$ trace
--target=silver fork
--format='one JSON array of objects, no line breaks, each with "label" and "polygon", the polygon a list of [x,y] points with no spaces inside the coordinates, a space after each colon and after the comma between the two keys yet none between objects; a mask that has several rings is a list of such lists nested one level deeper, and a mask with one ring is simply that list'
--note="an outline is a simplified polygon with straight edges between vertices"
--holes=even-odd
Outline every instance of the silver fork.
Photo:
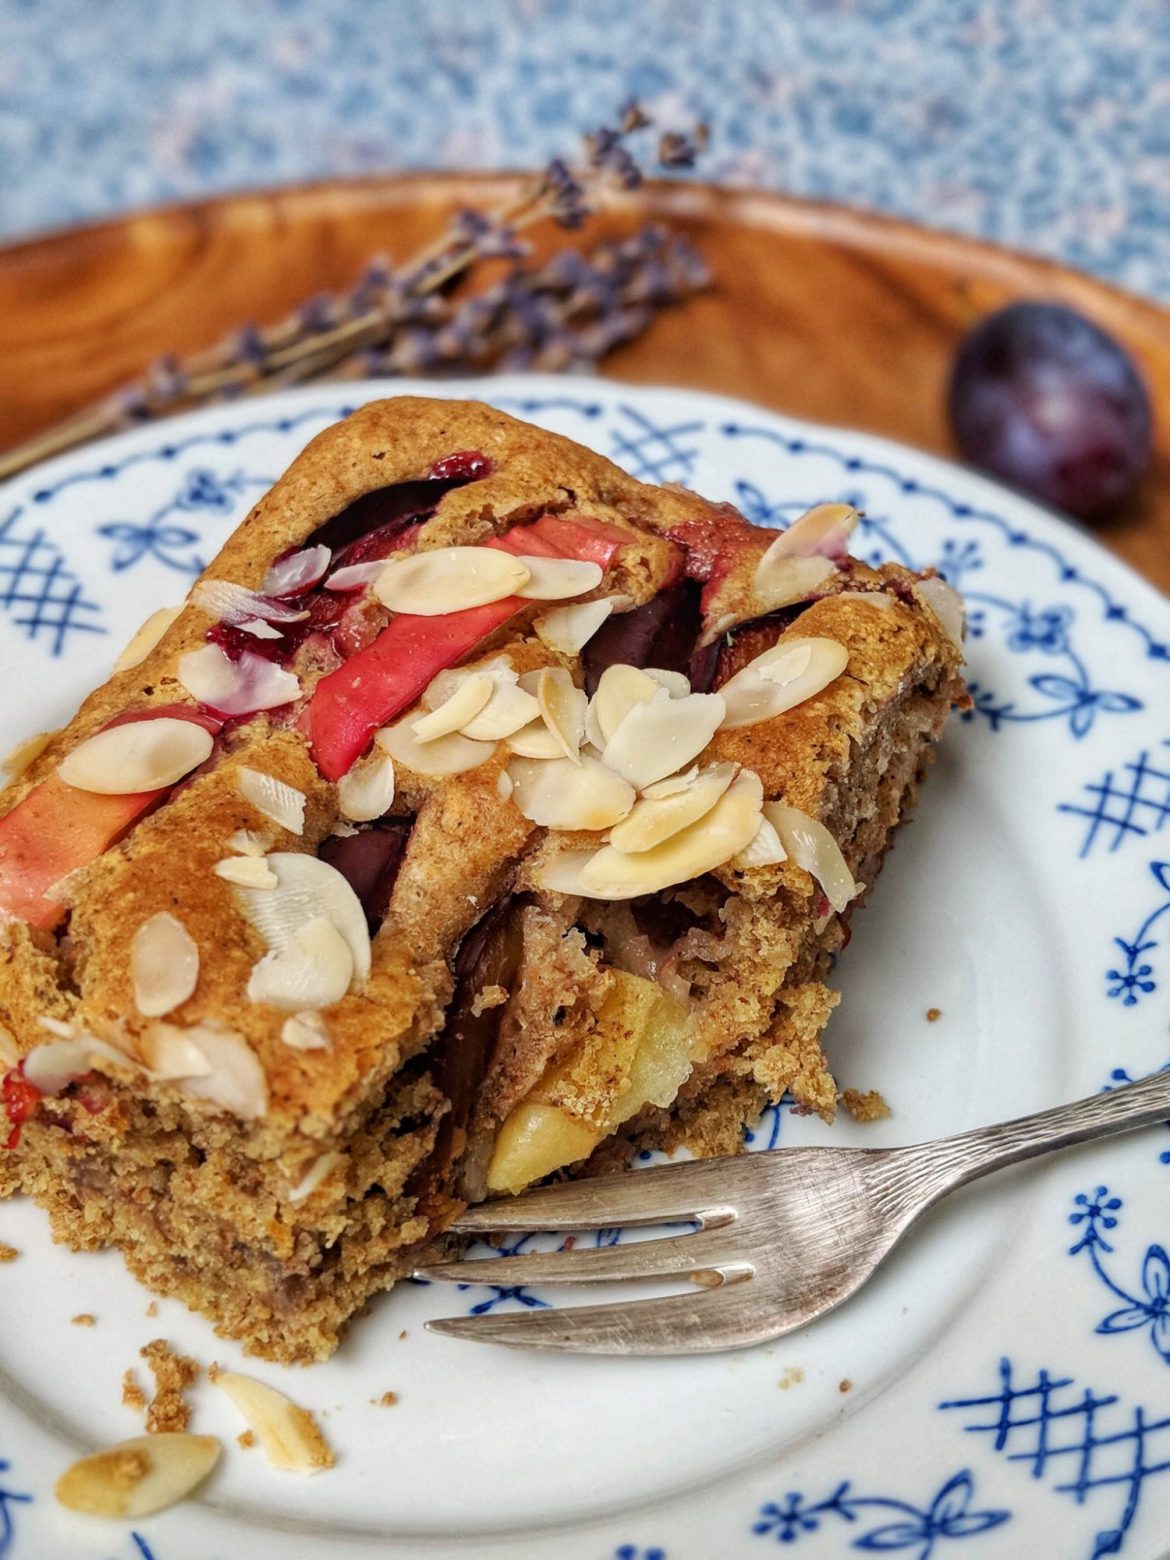
[{"label": "silver fork", "polygon": [[702,1292],[612,1304],[438,1319],[425,1324],[436,1333],[523,1348],[601,1354],[676,1354],[734,1349],[781,1337],[831,1310],[856,1292],[921,1215],[947,1192],[993,1171],[1054,1150],[1163,1121],[1170,1116],[1170,1071],[1124,1087],[1037,1114],[918,1145],[889,1149],[794,1148],[659,1166],[621,1176],[552,1185],[468,1209],[452,1228],[465,1234],[650,1226],[684,1220],[697,1223],[697,1231],[620,1245],[430,1263],[416,1270],[416,1278],[505,1286],[678,1278],[702,1285]]}]

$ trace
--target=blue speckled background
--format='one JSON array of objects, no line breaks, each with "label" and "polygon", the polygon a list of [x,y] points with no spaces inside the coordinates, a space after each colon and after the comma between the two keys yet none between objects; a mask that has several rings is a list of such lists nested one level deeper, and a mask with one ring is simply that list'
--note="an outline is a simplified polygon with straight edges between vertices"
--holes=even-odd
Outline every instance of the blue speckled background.
[{"label": "blue speckled background", "polygon": [[709,175],[868,206],[1052,255],[1144,291],[1170,297],[1170,4],[1165,0],[590,0],[0,0],[0,236],[13,236],[165,200],[325,175],[432,166],[515,166],[542,161],[632,93],[675,120],[694,104],[714,128]]}]

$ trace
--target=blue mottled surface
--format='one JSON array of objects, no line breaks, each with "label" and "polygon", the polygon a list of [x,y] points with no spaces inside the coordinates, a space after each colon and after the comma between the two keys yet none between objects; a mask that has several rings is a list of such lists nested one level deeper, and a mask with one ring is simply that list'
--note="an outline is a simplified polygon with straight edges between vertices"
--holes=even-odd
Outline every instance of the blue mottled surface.
[{"label": "blue mottled surface", "polygon": [[296,179],[425,166],[512,166],[542,161],[632,93],[676,119],[693,103],[716,133],[708,170],[715,177],[861,204],[1055,256],[1150,293],[1170,295],[1170,10],[1159,0],[637,0],[199,0],[0,0],[0,235],[20,234],[153,202]]}]

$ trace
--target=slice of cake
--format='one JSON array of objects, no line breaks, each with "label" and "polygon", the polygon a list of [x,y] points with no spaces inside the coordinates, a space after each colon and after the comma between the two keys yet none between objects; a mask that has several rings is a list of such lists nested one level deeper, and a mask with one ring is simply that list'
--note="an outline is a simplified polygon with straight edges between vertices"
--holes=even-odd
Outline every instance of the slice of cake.
[{"label": "slice of cake", "polygon": [[598,455],[476,403],[406,398],[371,404],[317,438],[239,527],[177,614],[155,615],[114,672],[0,797],[0,1191],[26,1191],[48,1210],[56,1237],[80,1249],[115,1244],[142,1282],[201,1311],[253,1352],[282,1361],[324,1358],[362,1302],[406,1273],[466,1201],[515,1191],[549,1174],[609,1168],[638,1143],[732,1152],[759,1107],[785,1093],[828,1118],[838,1098],[819,1040],[836,998],[824,980],[961,688],[961,607],[942,580],[848,558],[852,510],[822,505],[778,536],[688,492],[643,486]]}]

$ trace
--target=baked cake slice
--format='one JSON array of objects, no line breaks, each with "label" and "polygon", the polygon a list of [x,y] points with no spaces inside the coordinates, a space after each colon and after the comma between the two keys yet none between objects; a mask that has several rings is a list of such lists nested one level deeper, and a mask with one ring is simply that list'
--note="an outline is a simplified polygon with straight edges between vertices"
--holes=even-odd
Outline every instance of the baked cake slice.
[{"label": "baked cake slice", "polygon": [[825,979],[954,703],[961,698],[961,606],[941,580],[890,564],[874,571],[846,555],[853,511],[821,505],[779,536],[689,492],[642,485],[596,454],[474,402],[402,398],[369,405],[317,437],[238,528],[177,613],[156,614],[66,728],[52,736],[0,798],[1,1191],[29,1193],[48,1210],[56,1237],[80,1249],[116,1245],[141,1281],[209,1315],[219,1331],[269,1359],[324,1358],[353,1312],[408,1271],[466,1202],[515,1191],[547,1175],[607,1169],[638,1143],[732,1152],[760,1106],[784,1094],[829,1118],[838,1098],[819,1040],[836,999]]}]

